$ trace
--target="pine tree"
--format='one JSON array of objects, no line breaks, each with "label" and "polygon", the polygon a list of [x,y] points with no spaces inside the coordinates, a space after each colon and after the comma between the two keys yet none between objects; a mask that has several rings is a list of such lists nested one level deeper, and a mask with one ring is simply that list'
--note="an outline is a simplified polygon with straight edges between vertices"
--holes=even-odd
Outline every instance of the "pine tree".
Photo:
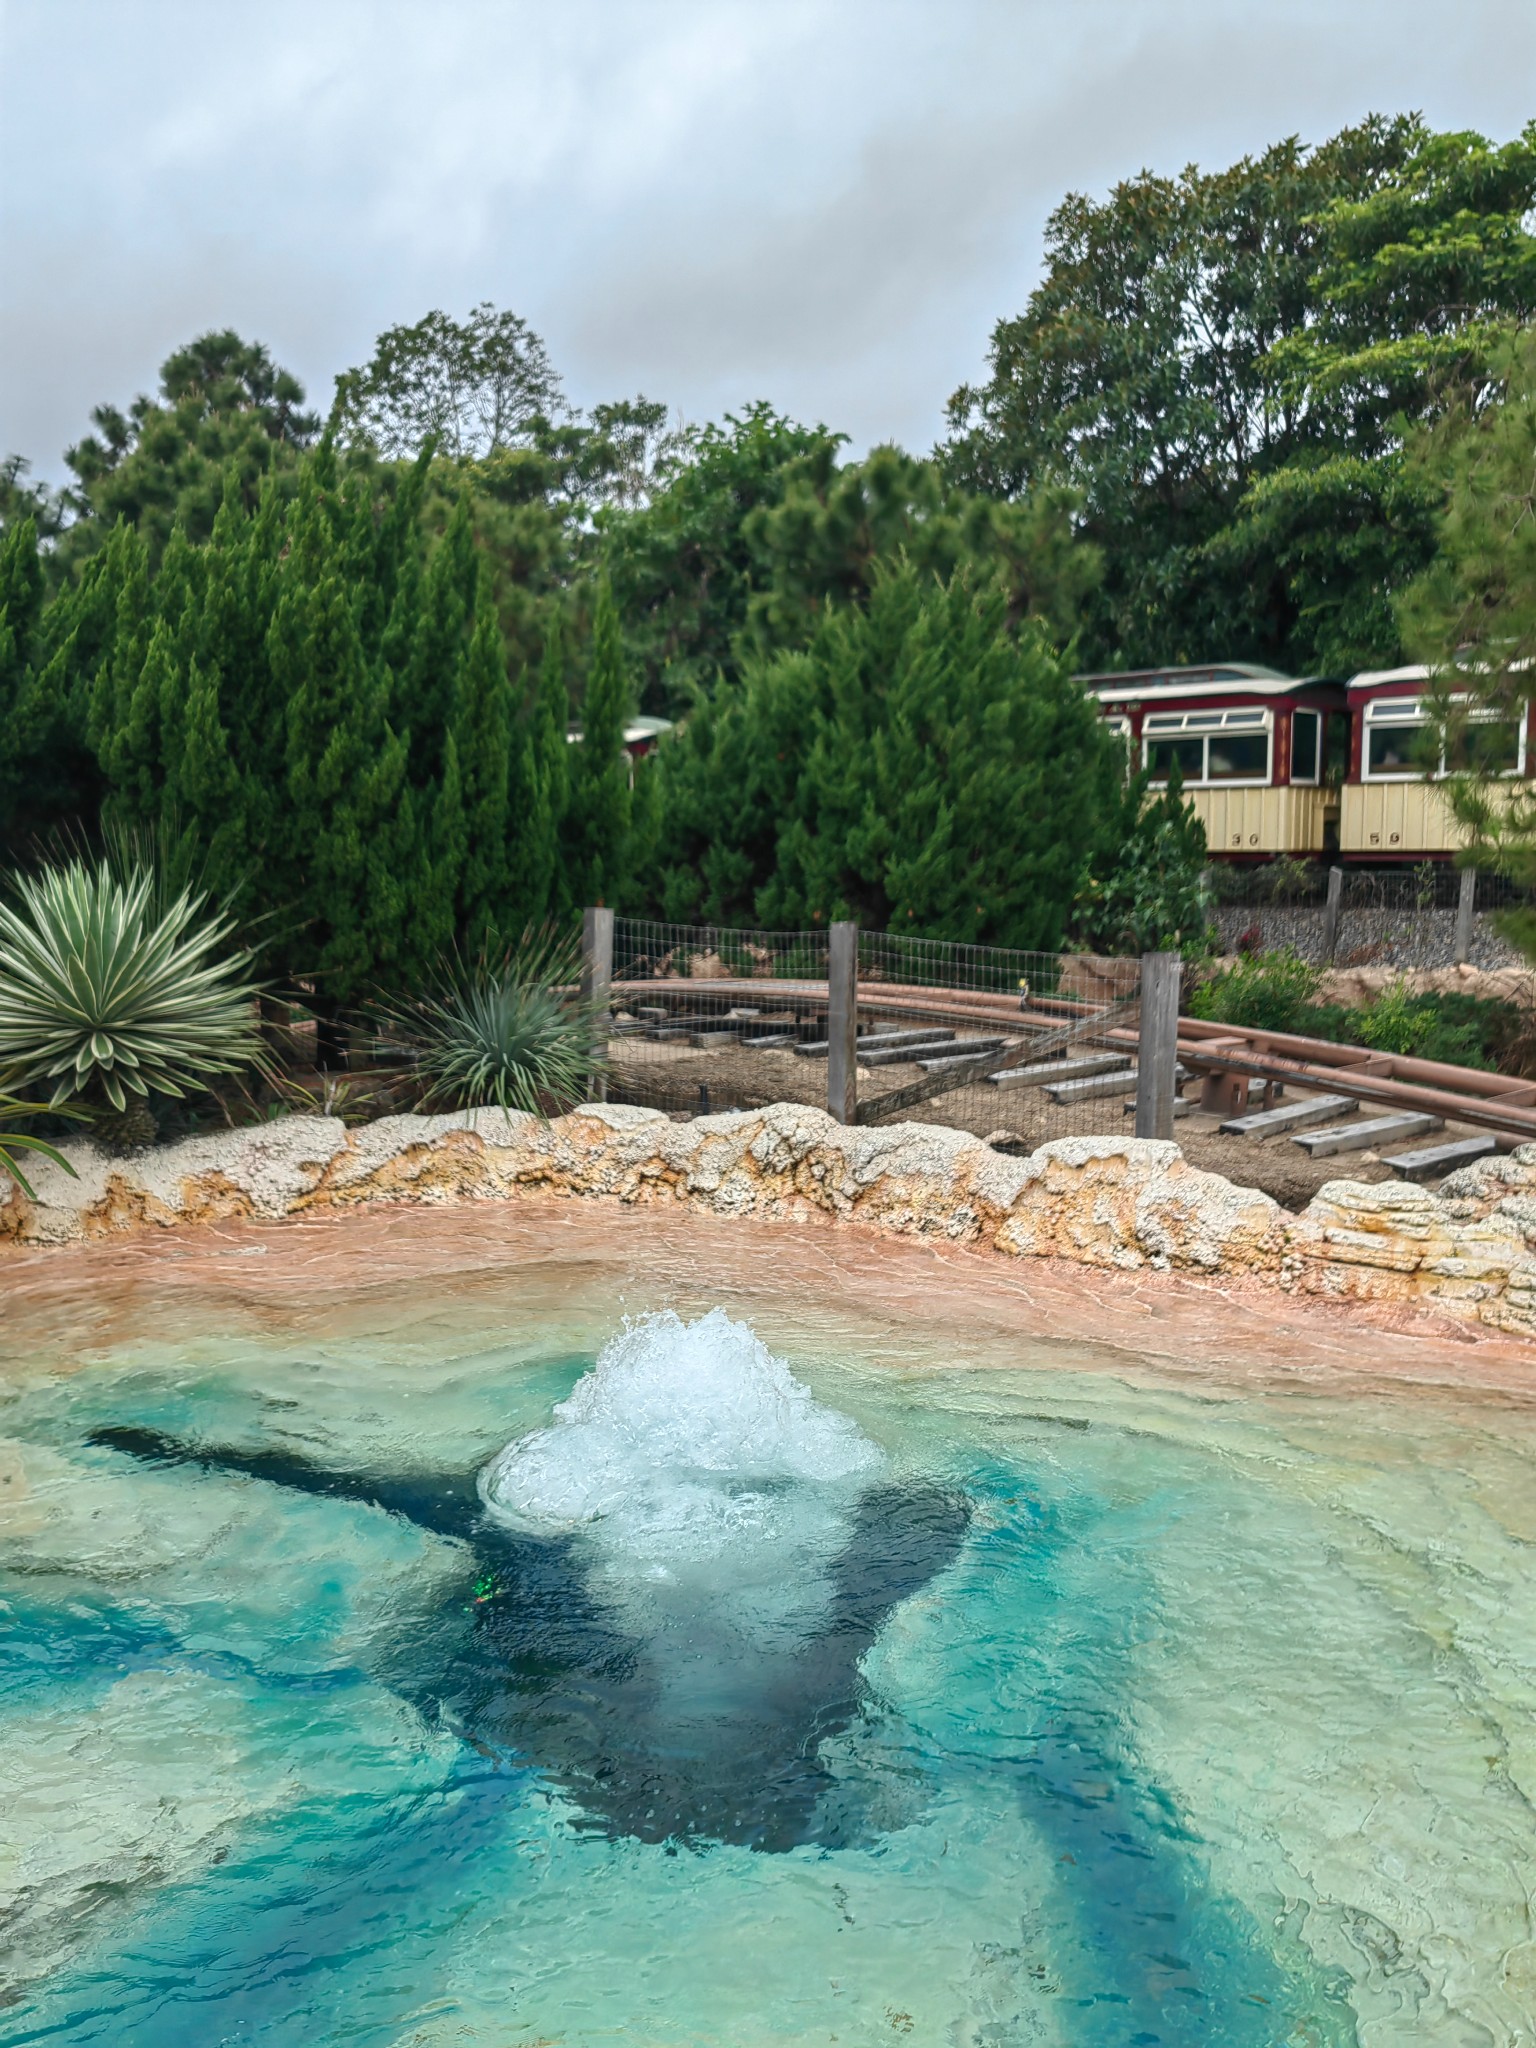
[{"label": "pine tree", "polygon": [[600,583],[594,617],[592,652],[583,708],[582,735],[571,762],[569,803],[562,836],[566,861],[565,881],[572,905],[613,903],[625,879],[625,857],[631,810],[630,769],[623,738],[630,700],[618,619],[609,584]]},{"label": "pine tree", "polygon": [[393,713],[397,726],[410,735],[412,782],[418,788],[432,787],[444,772],[444,743],[454,721],[456,684],[474,629],[479,568],[475,551],[468,493],[460,495],[443,538],[428,566],[413,638]]},{"label": "pine tree", "polygon": [[173,807],[166,813],[195,843],[203,859],[202,881],[216,899],[227,900],[247,878],[249,855],[244,781],[233,759],[221,710],[219,674],[193,658],[185,700],[181,748],[174,781],[169,784]]},{"label": "pine tree", "polygon": [[514,870],[521,878],[524,923],[565,919],[576,904],[569,887],[569,871],[563,856],[563,837],[570,800],[572,749],[568,738],[569,710],[568,660],[564,616],[557,604],[549,612],[525,758],[514,756],[513,767],[520,770],[520,791],[509,793],[510,829],[515,838]]},{"label": "pine tree", "polygon": [[509,816],[509,770],[514,752],[524,749],[523,735],[514,731],[514,710],[501,635],[486,578],[480,579],[477,612],[469,649],[460,671],[449,750],[456,777],[460,780],[463,845],[456,926],[462,942],[474,951],[482,947],[520,912],[510,871],[513,848]]},{"label": "pine tree", "polygon": [[302,915],[322,989],[333,1000],[352,1002],[370,991],[382,958],[400,954],[419,848],[415,807],[403,806],[405,743],[389,728],[385,685],[365,660],[350,591],[339,571],[318,567],[311,549],[295,546],[269,638],[273,674],[287,705],[285,801],[281,841],[268,858],[285,896]]}]

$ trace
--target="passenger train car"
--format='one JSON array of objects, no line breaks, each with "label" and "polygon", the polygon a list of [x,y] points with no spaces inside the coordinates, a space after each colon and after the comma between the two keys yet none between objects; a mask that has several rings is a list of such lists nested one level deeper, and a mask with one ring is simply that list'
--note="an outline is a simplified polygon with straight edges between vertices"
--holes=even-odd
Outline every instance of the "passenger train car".
[{"label": "passenger train car", "polygon": [[1347,697],[1342,685],[1327,680],[1290,678],[1261,666],[1235,662],[1206,666],[1082,676],[1081,681],[1100,700],[1107,723],[1126,738],[1135,762],[1147,765],[1154,787],[1163,784],[1177,761],[1185,789],[1204,825],[1211,855],[1241,861],[1328,855],[1339,848],[1340,789],[1347,751]]},{"label": "passenger train car", "polygon": [[1529,727],[1480,710],[1471,716],[1453,759],[1428,760],[1428,669],[1417,667],[1365,672],[1347,681],[1287,677],[1262,666],[1236,663],[1086,675],[1079,680],[1100,701],[1106,723],[1125,737],[1135,762],[1148,768],[1153,786],[1165,785],[1173,761],[1204,825],[1211,857],[1237,862],[1326,857],[1351,865],[1451,859],[1464,837],[1437,782],[1469,761],[1518,782],[1536,768],[1536,750]]}]

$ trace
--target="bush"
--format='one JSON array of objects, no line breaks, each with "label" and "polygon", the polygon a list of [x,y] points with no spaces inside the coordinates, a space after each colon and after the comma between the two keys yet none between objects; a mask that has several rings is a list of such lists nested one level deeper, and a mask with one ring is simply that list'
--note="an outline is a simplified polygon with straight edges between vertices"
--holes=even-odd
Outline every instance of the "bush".
[{"label": "bush", "polygon": [[1303,1033],[1321,978],[1321,971],[1310,965],[1289,947],[1243,955],[1234,965],[1197,987],[1190,1001],[1190,1015],[1251,1028]]},{"label": "bush", "polygon": [[[0,1172],[5,1172],[30,1198],[34,1192],[16,1156],[17,1152],[32,1152],[49,1159],[72,1177],[77,1177],[75,1168],[50,1144],[38,1137],[11,1130],[0,1129]],[[0,1120],[7,1122],[18,1117],[25,1119],[44,1112],[48,1106],[20,1100],[0,1089]]]},{"label": "bush", "polygon": [[1414,994],[1403,981],[1390,984],[1372,1003],[1355,1013],[1359,1042],[1381,1051],[1483,1069],[1494,1065],[1493,1054],[1511,1039],[1516,1018],[1511,1006],[1463,995]]},{"label": "bush", "polygon": [[498,958],[471,963],[452,956],[439,971],[433,992],[408,1004],[380,1006],[382,1052],[406,1055],[421,1082],[423,1108],[466,1109],[492,1105],[541,1115],[561,1111],[584,1099],[603,1062],[597,1048],[604,1025],[603,1015],[573,994],[579,966],[575,942],[546,933],[529,935]]},{"label": "bush", "polygon": [[0,902],[0,1067],[16,1082],[51,1087],[50,1109],[74,1100],[99,1113],[130,1114],[136,1137],[153,1138],[152,1096],[179,1097],[217,1077],[263,1063],[245,952],[217,957],[231,930],[227,917],[205,914],[205,897],[186,887],[171,897],[144,866],[119,875],[109,862],[76,860],[16,879],[11,903]]},{"label": "bush", "polygon": [[1176,950],[1194,959],[1211,953],[1213,936],[1208,913],[1206,874],[1207,846],[1204,828],[1191,803],[1184,799],[1176,767],[1165,791],[1147,803],[1145,775],[1134,777],[1126,788],[1119,838],[1106,870],[1088,875],[1075,904],[1077,936],[1088,950],[1100,953],[1136,955],[1155,950]]},{"label": "bush", "polygon": [[1522,1020],[1510,1004],[1458,994],[1413,993],[1404,980],[1392,983],[1370,1003],[1357,1006],[1315,1002],[1323,971],[1308,964],[1291,947],[1247,955],[1194,991],[1189,1005],[1190,1015],[1247,1028],[1289,1032],[1408,1056],[1485,1069],[1496,1065],[1501,1054],[1514,1047]]}]

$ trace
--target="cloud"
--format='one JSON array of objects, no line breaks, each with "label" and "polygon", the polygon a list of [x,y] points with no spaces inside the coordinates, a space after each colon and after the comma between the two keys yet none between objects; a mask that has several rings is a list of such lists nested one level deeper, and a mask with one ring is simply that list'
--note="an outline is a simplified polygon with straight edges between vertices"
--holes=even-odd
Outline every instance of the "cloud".
[{"label": "cloud", "polygon": [[758,395],[870,439],[931,440],[949,391],[981,368],[990,326],[1028,296],[1049,211],[1068,187],[1098,190],[1141,167],[1223,162],[1293,131],[1314,139],[1373,108],[1423,107],[1433,121],[1508,136],[1523,124],[1536,63],[1536,12],[1523,0],[1356,0],[1348,7],[1298,0],[590,0],[560,8],[489,0],[270,1],[259,10],[227,0],[11,0],[0,16],[0,449],[20,448],[50,475],[95,403],[150,387],[158,361],[195,331],[231,324],[266,341],[324,403],[335,371],[366,356],[380,327],[490,297],[533,321],[582,402],[643,388],[699,419]]}]

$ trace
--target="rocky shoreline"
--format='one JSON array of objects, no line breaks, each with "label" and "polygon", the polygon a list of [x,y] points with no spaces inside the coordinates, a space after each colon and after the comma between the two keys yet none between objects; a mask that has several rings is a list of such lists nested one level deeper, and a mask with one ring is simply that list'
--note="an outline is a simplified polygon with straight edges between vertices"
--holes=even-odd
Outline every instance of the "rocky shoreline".
[{"label": "rocky shoreline", "polygon": [[296,1117],[116,1159],[82,1143],[65,1148],[79,1178],[43,1162],[35,1170],[36,1201],[14,1188],[0,1206],[0,1247],[61,1246],[129,1231],[338,1213],[369,1203],[432,1204],[514,1199],[522,1191],[634,1203],[684,1204],[704,1213],[808,1222],[829,1218],[1021,1257],[1049,1257],[1103,1269],[1171,1271],[1256,1280],[1294,1294],[1423,1308],[1507,1334],[1536,1339],[1536,1144],[1465,1167],[1434,1192],[1399,1182],[1330,1181],[1299,1216],[1290,1214],[1264,1194],[1188,1165],[1176,1144],[1107,1136],[1057,1139],[1024,1158],[1001,1154],[967,1133],[921,1124],[850,1129],[801,1104],[674,1121],[651,1109],[589,1104],[551,1122],[498,1110],[388,1118],[349,1131],[337,1118]]}]

